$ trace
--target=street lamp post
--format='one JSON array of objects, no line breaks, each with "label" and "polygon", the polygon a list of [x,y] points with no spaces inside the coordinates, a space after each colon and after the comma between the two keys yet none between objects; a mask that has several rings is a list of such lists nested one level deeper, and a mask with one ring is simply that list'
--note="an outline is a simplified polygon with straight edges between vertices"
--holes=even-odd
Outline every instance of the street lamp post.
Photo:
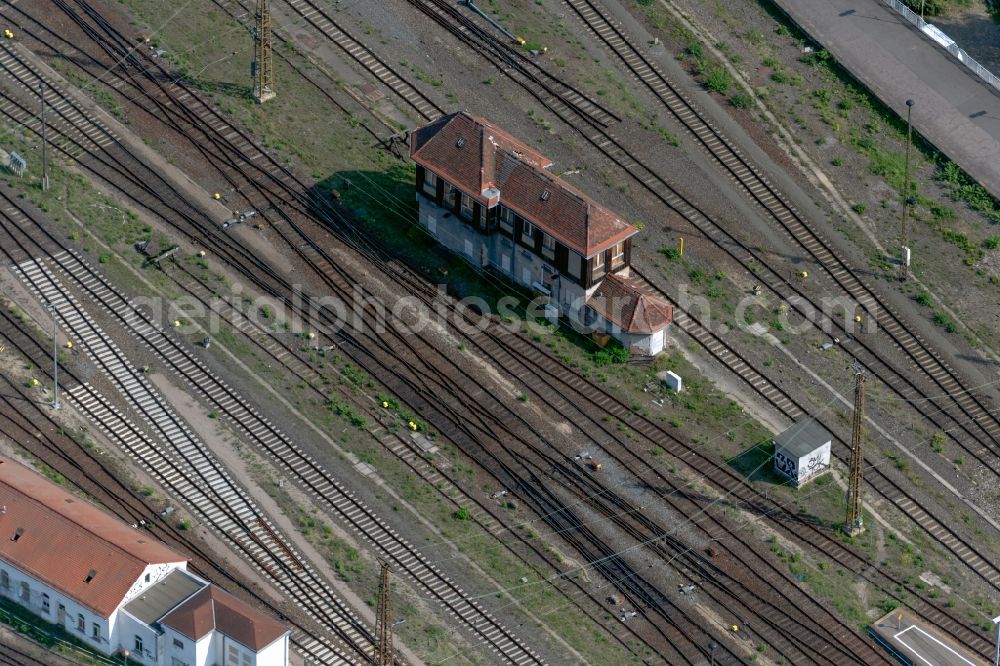
[{"label": "street lamp post", "polygon": [[122,653],[124,660],[125,666],[128,666],[128,659],[131,653],[127,650],[123,650]]},{"label": "street lamp post", "polygon": [[908,277],[910,262],[910,249],[908,245],[908,225],[909,207],[911,202],[910,191],[910,157],[912,137],[911,113],[914,102],[911,98],[905,101],[907,109],[907,139],[906,143],[902,218],[901,225],[900,279],[905,281]]},{"label": "street lamp post", "polygon": [[711,663],[712,666],[715,666],[715,660],[714,653],[718,646],[714,641],[710,641],[707,647],[710,651]]},{"label": "street lamp post", "polygon": [[54,382],[52,407],[56,410],[60,408],[58,388],[58,350],[57,327],[57,311],[54,304],[50,303],[46,306],[52,316],[53,357],[53,378]]}]

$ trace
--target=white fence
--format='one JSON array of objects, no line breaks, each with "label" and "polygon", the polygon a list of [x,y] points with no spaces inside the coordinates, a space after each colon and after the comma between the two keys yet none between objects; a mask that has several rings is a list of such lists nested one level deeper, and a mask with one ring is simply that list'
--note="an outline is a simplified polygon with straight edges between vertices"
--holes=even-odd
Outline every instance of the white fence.
[{"label": "white fence", "polygon": [[973,72],[1000,92],[1000,78],[995,75],[975,60],[944,33],[936,27],[928,23],[899,0],[882,0],[936,42],[942,46]]}]

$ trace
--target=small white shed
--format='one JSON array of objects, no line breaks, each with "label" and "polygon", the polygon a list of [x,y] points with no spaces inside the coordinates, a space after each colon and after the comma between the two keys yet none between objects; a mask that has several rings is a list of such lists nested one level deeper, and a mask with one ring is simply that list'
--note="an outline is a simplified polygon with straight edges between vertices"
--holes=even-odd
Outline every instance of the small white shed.
[{"label": "small white shed", "polygon": [[832,436],[811,417],[797,422],[774,438],[775,449],[774,462],[774,470],[788,479],[797,487],[815,478],[830,469]]}]

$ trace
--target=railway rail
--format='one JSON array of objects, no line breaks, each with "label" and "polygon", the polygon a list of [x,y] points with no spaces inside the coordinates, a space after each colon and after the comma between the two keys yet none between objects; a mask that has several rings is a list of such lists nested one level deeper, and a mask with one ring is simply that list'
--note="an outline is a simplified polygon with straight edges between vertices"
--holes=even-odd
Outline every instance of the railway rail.
[{"label": "railway rail", "polygon": [[[147,506],[109,470],[99,453],[66,435],[62,425],[53,422],[51,413],[43,412],[32,398],[25,396],[16,406],[3,394],[3,432],[12,436],[28,450],[98,499],[123,519],[134,524],[144,520],[147,528],[196,558],[195,570],[205,575],[211,570],[217,579],[230,581],[279,618],[288,619],[286,613],[256,592],[252,586],[236,577],[216,555],[195,544],[192,535],[159,520]],[[148,451],[152,445],[147,434],[87,385],[80,383],[64,366],[61,375],[82,414],[94,422],[103,423],[112,441],[128,454],[136,456]],[[0,316],[0,333],[24,358],[42,361],[50,350],[36,340],[23,321],[4,311]],[[340,659],[330,659],[331,650],[321,645],[328,640],[313,628],[296,621],[291,641],[297,650],[314,663],[351,663]],[[184,470],[168,458],[159,471],[166,470],[175,487],[178,480],[189,481]],[[28,423],[24,417],[24,403],[32,406],[36,418]],[[275,568],[259,561],[248,559],[257,567]],[[8,390],[20,391],[8,381]],[[226,511],[227,507],[214,509],[217,514]],[[247,541],[258,542],[251,535]],[[146,470],[155,472],[147,463]],[[41,429],[47,423],[46,433]],[[103,420],[110,415],[112,420]]]},{"label": "railway rail", "polygon": [[[524,648],[513,643],[510,632],[495,620],[488,618],[484,618],[478,604],[464,601],[464,595],[458,599],[453,599],[451,594],[447,594],[448,599],[444,606],[452,608],[458,606],[455,612],[457,617],[468,621],[474,632],[484,637],[485,641],[490,642],[502,649],[506,649],[514,655],[509,660],[516,663],[525,661]],[[128,178],[130,176],[124,171],[118,171],[121,176]],[[442,574],[434,572],[433,576],[440,579]],[[146,205],[147,200],[140,199],[140,203]],[[440,594],[431,589],[430,595]],[[467,607],[464,611],[460,608],[463,604]],[[453,583],[448,584],[453,587]]]},{"label": "railway rail", "polygon": [[[832,246],[747,157],[705,117],[703,112],[641,52],[605,12],[596,0],[564,0],[586,26],[625,66],[676,119],[705,151],[798,246],[807,252],[838,288],[862,306],[912,364],[913,369],[935,387],[936,395],[931,397],[931,403],[941,407],[949,416],[948,424],[954,425],[976,441],[991,447],[992,456],[985,461],[978,450],[952,436],[968,452],[993,470],[1000,454],[1000,416],[985,406],[976,393],[969,390],[952,367],[903,321],[903,317],[839,256]],[[878,375],[898,393],[911,398],[928,397],[885,360],[883,365],[893,371]],[[867,357],[880,357],[862,337],[846,341],[843,347],[868,365]],[[708,230],[698,215],[689,215],[691,220],[714,241],[720,235]],[[766,276],[771,285],[781,275]]]},{"label": "railway rail", "polygon": [[[332,625],[348,646],[372,640],[364,626],[347,606],[330,592],[329,586],[285,544],[272,537],[276,530],[258,530],[260,521],[268,521],[246,493],[222,468],[203,444],[139,375],[121,352],[46,267],[30,260],[17,266],[17,272],[43,302],[53,305],[64,327],[89,355],[92,360],[114,383],[129,404],[132,412],[138,414],[166,449],[130,425],[127,418],[87,384],[79,384],[68,391],[69,397],[112,438],[123,443],[125,449],[156,478],[186,502],[201,519],[216,530],[280,589],[284,590],[307,614],[326,626]],[[314,656],[319,663],[350,663],[353,658],[327,641],[304,646],[306,655]],[[366,652],[360,652],[360,658],[367,658]]]},{"label": "railway rail", "polygon": [[[56,253],[50,260],[74,281],[74,285],[109,313],[115,313],[122,325],[213,406],[251,441],[286,467],[288,472],[316,498],[324,501],[346,523],[377,548],[445,606],[467,619],[478,614],[491,618],[476,601],[465,607],[458,587],[427,564],[414,547],[399,536],[238,395],[210,371],[184,347],[162,333],[129,304],[112,286],[72,254]],[[20,265],[19,271],[46,302],[57,304],[61,318],[101,366],[106,356],[117,353],[114,348],[99,348],[103,339],[80,308],[64,296],[65,291],[51,273],[38,267],[37,262]],[[328,608],[331,600],[318,597],[315,590],[323,588],[318,576],[295,555],[284,562],[285,580],[269,567],[263,569],[279,586],[288,585],[289,571],[305,571],[306,584],[291,591],[311,616],[321,607],[320,617],[329,622],[329,616],[346,614],[348,621],[341,627],[353,644],[371,637],[360,633],[358,620],[341,602],[336,613]],[[179,495],[198,507],[208,505],[209,510],[201,510],[227,537],[236,529],[216,507],[228,506],[244,524],[263,519],[240,489],[215,477],[204,481],[212,488],[222,486],[216,502],[198,498],[197,487],[175,488]],[[174,416],[174,423],[158,427],[165,441],[178,444],[180,453],[195,471],[208,464],[196,462],[206,452]],[[78,402],[90,401],[86,408],[110,434],[117,431],[120,420],[100,397],[92,393],[82,398],[71,392]],[[142,385],[118,353],[118,367],[104,367],[108,374],[117,375],[126,395],[139,391]],[[502,624],[483,630],[498,652],[510,652],[515,645]],[[157,425],[165,416],[149,413],[148,403],[155,400],[147,393],[135,399],[132,407],[139,408]],[[287,544],[253,544],[259,549],[287,556],[291,554]],[[156,459],[148,447],[134,453],[140,461]],[[4,230],[13,237],[15,233],[9,226]],[[253,560],[263,560],[259,550]],[[134,442],[129,450],[136,451]],[[513,663],[527,663],[525,659]]]}]

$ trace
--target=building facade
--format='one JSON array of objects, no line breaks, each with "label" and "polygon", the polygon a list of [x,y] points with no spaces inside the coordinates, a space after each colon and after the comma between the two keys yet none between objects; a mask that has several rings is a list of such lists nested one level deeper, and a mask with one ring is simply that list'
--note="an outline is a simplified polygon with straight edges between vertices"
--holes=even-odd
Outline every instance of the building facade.
[{"label": "building facade", "polygon": [[548,298],[561,315],[590,330],[610,334],[626,346],[646,354],[659,353],[664,345],[664,330],[672,319],[672,306],[629,280],[632,238],[639,230],[548,171],[552,162],[487,121],[464,113],[455,113],[412,131],[411,156],[416,163],[416,185],[420,224],[443,245],[480,268],[491,270]]},{"label": "building facade", "polygon": [[775,437],[774,469],[794,486],[798,487],[814,479],[830,469],[832,436],[811,417],[797,422]]},{"label": "building facade", "polygon": [[[186,559],[155,539],[68,492],[15,461],[0,456],[0,595],[49,623],[59,625],[95,651],[108,655],[128,653],[129,662],[151,666],[288,666],[288,630],[275,621],[188,572]],[[194,607],[203,608],[205,594],[213,600],[211,616],[228,618],[209,627],[201,621],[197,636],[183,633],[186,625],[170,622]]]}]

